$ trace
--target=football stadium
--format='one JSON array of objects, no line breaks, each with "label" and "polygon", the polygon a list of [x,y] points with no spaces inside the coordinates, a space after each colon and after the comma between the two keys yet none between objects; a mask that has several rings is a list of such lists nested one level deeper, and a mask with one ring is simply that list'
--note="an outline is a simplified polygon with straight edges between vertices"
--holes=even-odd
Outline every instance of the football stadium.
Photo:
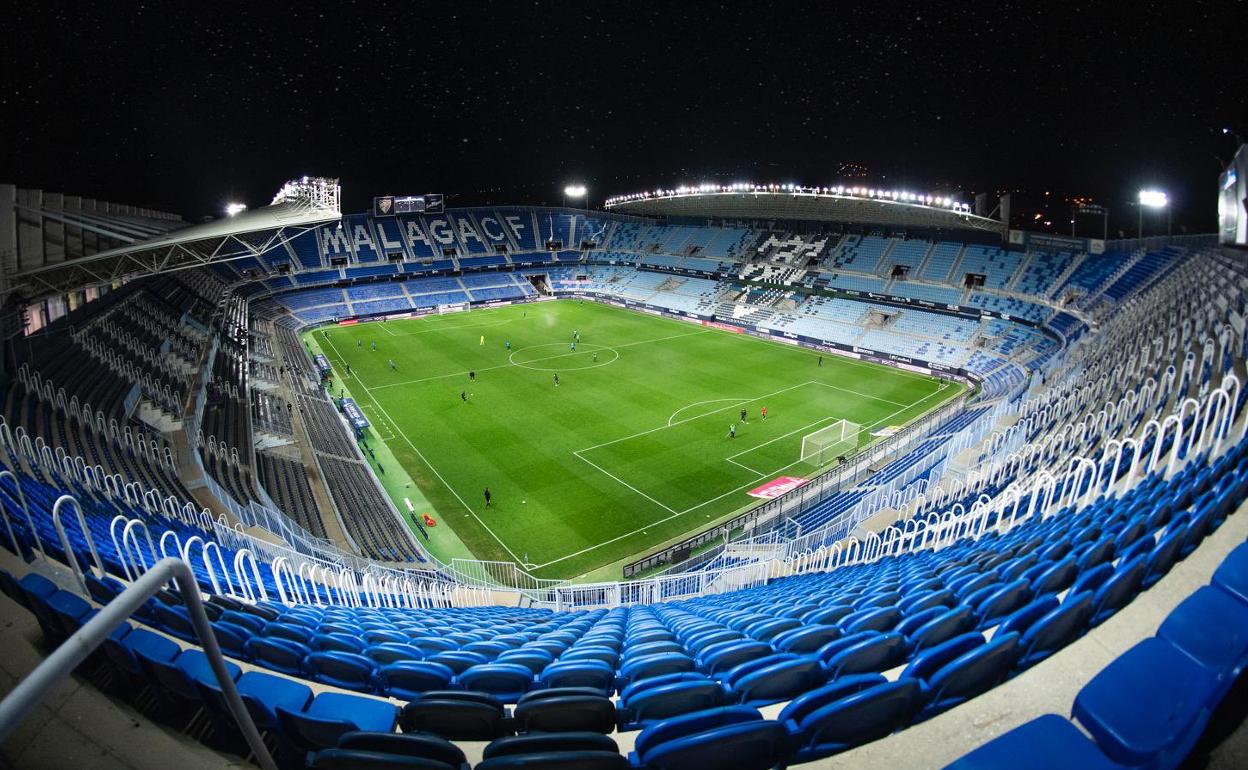
[{"label": "football stadium", "polygon": [[[538,202],[523,186],[485,195],[409,180],[409,193],[358,184],[346,170],[273,177],[263,197],[205,218],[91,196],[98,178],[83,174],[83,194],[0,178],[0,189],[0,649],[0,764],[13,767],[526,768],[766,770],[784,768],[1238,768],[1248,755],[1248,511],[1248,416],[1244,416],[1248,306],[1245,212],[1248,145],[1238,144],[1219,176],[1200,168],[1210,206],[1176,232],[1172,197],[1142,188],[1125,216],[1079,198],[1067,223],[1010,215],[1021,195],[851,175],[825,183],[648,180],[603,191],[560,182],[553,200]],[[1128,218],[1133,231],[1110,233],[1111,215]],[[1104,224],[1076,235],[1089,213]]]}]

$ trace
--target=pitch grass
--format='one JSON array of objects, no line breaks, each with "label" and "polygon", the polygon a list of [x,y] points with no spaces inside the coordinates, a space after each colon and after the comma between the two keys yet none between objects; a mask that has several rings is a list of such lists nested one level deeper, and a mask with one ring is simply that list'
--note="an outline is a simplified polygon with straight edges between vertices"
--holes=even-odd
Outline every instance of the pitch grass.
[{"label": "pitch grass", "polygon": [[[384,441],[432,505],[442,526],[449,526],[479,559],[521,562],[540,577],[568,578],[641,554],[663,542],[705,526],[757,501],[747,491],[780,475],[811,476],[817,470],[799,461],[802,436],[843,418],[862,426],[860,445],[872,441],[871,432],[909,422],[961,393],[961,386],[913,373],[829,355],[824,356],[793,346],[594,303],[563,300],[435,316],[328,328],[311,334],[334,364],[338,383],[354,396],[374,426],[373,438]],[[493,506],[484,507],[484,488],[493,492]],[[574,330],[582,336],[574,352],[570,346]]]}]

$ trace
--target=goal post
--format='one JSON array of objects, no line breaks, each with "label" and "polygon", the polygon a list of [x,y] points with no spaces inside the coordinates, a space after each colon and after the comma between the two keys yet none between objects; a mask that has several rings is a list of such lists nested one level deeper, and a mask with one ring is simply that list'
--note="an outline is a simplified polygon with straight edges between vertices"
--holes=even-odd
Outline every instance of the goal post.
[{"label": "goal post", "polygon": [[840,419],[830,425],[803,436],[802,440],[800,461],[816,467],[823,466],[841,456],[848,455],[856,449],[861,425]]}]

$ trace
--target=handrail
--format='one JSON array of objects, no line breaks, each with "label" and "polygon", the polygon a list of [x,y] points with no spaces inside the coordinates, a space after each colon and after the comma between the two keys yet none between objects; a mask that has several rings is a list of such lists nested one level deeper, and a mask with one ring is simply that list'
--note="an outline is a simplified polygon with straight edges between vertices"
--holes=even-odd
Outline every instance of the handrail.
[{"label": "handrail", "polygon": [[67,503],[73,504],[77,517],[96,567],[102,575],[106,572],[97,551],[80,503],[72,495],[62,494],[55,502],[52,509],[52,521],[59,538],[67,560],[84,594],[89,594],[89,590],[84,577],[84,573],[78,561],[61,520],[61,508]]},{"label": "handrail", "polygon": [[0,743],[4,742],[20,724],[61,680],[65,678],[115,631],[117,627],[173,579],[176,583],[187,609],[198,640],[209,662],[230,712],[239,726],[255,759],[263,770],[276,770],[276,766],[237,690],[204,609],[198,586],[189,566],[176,558],[165,558],[125,589],[58,647],[38,666],[19,682],[0,704]]}]

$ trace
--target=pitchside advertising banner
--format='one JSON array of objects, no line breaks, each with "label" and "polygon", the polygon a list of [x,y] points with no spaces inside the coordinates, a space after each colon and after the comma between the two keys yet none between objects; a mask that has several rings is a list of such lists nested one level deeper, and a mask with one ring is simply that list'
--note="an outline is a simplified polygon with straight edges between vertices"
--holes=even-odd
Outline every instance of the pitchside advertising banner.
[{"label": "pitchside advertising banner", "polygon": [[343,398],[340,402],[341,410],[354,428],[358,431],[362,431],[370,427],[370,423],[352,398]]},{"label": "pitchside advertising banner", "polygon": [[750,490],[747,494],[756,498],[771,500],[805,484],[808,480],[800,477],[782,476]]}]

